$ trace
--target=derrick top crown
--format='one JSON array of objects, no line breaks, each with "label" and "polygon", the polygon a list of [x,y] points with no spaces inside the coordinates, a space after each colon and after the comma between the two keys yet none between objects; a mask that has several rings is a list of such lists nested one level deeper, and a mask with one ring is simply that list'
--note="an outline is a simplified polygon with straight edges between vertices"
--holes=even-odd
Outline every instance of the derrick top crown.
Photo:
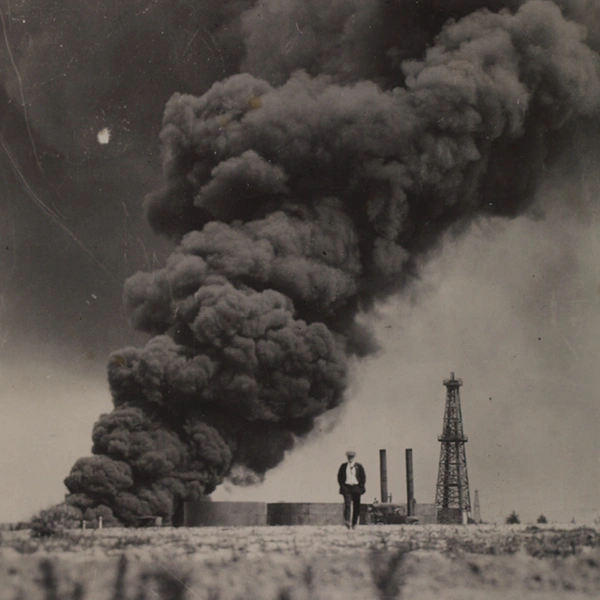
[{"label": "derrick top crown", "polygon": [[454,372],[451,372],[451,374],[450,379],[444,379],[443,381],[443,385],[449,388],[454,387],[458,388],[458,387],[462,386],[463,382],[462,379],[456,379],[455,376]]}]

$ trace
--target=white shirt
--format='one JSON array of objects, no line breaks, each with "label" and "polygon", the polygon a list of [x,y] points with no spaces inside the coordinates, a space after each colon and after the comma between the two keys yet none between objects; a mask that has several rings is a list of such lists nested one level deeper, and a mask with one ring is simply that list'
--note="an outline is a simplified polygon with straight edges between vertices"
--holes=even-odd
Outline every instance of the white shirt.
[{"label": "white shirt", "polygon": [[356,463],[352,462],[352,463],[348,462],[346,469],[346,485],[358,485],[358,481],[356,477]]}]

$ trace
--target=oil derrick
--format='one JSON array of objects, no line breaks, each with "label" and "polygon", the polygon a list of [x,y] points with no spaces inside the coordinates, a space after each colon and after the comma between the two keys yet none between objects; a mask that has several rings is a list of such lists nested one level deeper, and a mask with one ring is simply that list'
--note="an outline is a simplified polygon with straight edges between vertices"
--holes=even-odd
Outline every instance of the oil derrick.
[{"label": "oil derrick", "polygon": [[451,378],[444,380],[443,384],[447,389],[445,410],[443,426],[443,433],[437,438],[441,443],[441,449],[436,494],[436,500],[437,522],[443,524],[459,524],[468,522],[468,516],[471,510],[465,447],[468,438],[464,436],[460,400],[459,389],[462,384],[462,380],[457,380],[451,372]]}]

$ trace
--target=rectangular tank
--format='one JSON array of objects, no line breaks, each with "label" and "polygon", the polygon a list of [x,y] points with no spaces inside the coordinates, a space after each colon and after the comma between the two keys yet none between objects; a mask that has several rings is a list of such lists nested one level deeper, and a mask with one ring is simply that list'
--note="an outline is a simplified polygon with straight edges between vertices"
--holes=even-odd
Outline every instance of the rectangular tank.
[{"label": "rectangular tank", "polygon": [[184,504],[184,525],[188,527],[211,526],[265,526],[267,522],[267,504],[262,502],[221,502],[199,501],[189,501]]},{"label": "rectangular tank", "polygon": [[[343,512],[343,502],[337,503],[272,503],[268,504],[267,515],[267,525],[310,525],[314,526],[335,525],[344,525]],[[366,506],[362,505],[360,523],[365,523],[365,514]]]}]

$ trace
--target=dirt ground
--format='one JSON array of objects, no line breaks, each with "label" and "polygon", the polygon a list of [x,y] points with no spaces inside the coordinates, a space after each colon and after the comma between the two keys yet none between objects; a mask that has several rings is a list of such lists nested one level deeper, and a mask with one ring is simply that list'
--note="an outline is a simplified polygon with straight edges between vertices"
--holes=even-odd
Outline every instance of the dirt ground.
[{"label": "dirt ground", "polygon": [[170,528],[69,531],[60,538],[33,541],[26,532],[4,532],[0,549],[0,600],[310,600],[327,600],[409,598],[413,600],[454,599],[572,599],[600,597],[600,531],[590,527],[520,526],[390,526],[362,526],[351,532],[341,527]]}]

